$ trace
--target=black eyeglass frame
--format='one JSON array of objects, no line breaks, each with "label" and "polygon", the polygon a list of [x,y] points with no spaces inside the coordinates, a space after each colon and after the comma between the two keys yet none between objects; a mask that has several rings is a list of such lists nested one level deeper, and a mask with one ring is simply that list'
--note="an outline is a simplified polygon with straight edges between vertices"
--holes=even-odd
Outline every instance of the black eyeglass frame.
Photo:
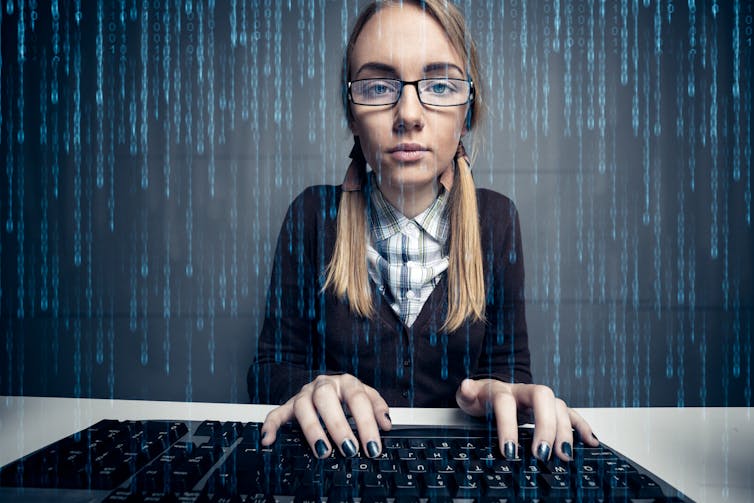
[{"label": "black eyeglass frame", "polygon": [[[473,80],[469,79],[443,78],[434,77],[432,78],[419,79],[414,81],[406,81],[394,78],[378,78],[360,79],[347,82],[347,98],[352,103],[361,106],[392,106],[396,104],[400,101],[404,87],[408,85],[414,86],[420,103],[426,106],[439,107],[453,107],[466,105],[474,102],[475,94],[475,90]],[[426,103],[422,100],[418,85],[421,82],[431,80],[440,80],[438,79],[453,81],[467,82],[469,85],[469,95],[466,101],[458,104],[448,105],[431,104]],[[373,104],[357,103],[353,98],[351,84],[357,82],[370,81],[375,80],[391,81],[400,83],[400,87],[398,91],[398,95],[395,101],[391,103],[379,104]]]}]

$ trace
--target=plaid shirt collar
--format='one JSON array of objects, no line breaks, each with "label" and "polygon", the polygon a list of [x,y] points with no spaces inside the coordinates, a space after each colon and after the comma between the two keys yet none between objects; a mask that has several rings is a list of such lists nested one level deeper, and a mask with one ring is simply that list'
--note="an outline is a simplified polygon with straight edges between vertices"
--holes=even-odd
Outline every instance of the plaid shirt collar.
[{"label": "plaid shirt collar", "polygon": [[403,229],[412,220],[425,232],[442,245],[446,242],[449,232],[449,218],[447,211],[448,191],[440,184],[438,196],[430,206],[413,219],[409,219],[389,203],[384,197],[378,186],[376,179],[376,175],[373,171],[369,173],[368,179],[371,208],[371,228],[375,241],[381,241],[386,240]]}]

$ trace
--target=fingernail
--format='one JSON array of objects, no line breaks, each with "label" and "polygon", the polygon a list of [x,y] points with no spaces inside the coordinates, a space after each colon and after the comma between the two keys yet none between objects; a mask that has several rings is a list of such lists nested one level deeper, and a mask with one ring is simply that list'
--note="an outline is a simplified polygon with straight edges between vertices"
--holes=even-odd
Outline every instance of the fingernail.
[{"label": "fingernail", "polygon": [[261,440],[262,440],[266,437],[267,433],[266,431],[263,431],[261,435],[260,441]]},{"label": "fingernail", "polygon": [[505,458],[510,460],[516,458],[516,454],[515,443],[512,441],[506,441],[504,445],[504,451],[503,453]]},{"label": "fingernail", "polygon": [[341,446],[343,452],[346,457],[353,457],[358,453],[354,444],[350,439],[346,439]]},{"label": "fingernail", "polygon": [[536,456],[540,461],[545,462],[549,459],[550,451],[550,447],[547,442],[543,441],[537,446]]},{"label": "fingernail", "polygon": [[595,432],[592,432],[592,436],[595,440],[599,441],[598,437],[593,433]]},{"label": "fingernail", "polygon": [[392,422],[392,420],[389,414],[390,413],[385,413],[384,415],[391,424]]},{"label": "fingernail", "polygon": [[378,456],[379,454],[379,448],[377,442],[373,441],[369,441],[367,444],[367,449],[368,455],[370,458],[374,458]]},{"label": "fingernail", "polygon": [[317,455],[318,458],[324,458],[328,450],[326,443],[321,439],[318,439],[315,444],[315,448]]},{"label": "fingernail", "polygon": [[561,449],[564,454],[570,458],[572,458],[572,448],[570,443],[568,442],[563,442],[561,445]]}]

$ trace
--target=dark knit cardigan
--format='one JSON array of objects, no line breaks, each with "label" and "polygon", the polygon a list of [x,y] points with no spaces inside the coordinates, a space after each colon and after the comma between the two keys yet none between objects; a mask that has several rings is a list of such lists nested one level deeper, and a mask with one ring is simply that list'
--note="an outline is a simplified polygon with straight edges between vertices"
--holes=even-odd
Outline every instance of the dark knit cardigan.
[{"label": "dark knit cardigan", "polygon": [[525,315],[523,255],[518,215],[513,202],[505,196],[487,189],[477,189],[486,297],[486,322],[467,322],[451,334],[439,331],[447,312],[447,273],[438,283],[411,327],[405,326],[372,282],[375,317],[369,319],[353,315],[348,306],[329,291],[322,292],[325,269],[332,255],[336,234],[336,217],[342,187],[321,185],[307,188],[290,205],[280,231],[271,276],[263,325],[257,344],[257,354],[246,376],[251,402],[282,404],[318,375],[349,373],[378,390],[391,407],[456,407],[455,392],[463,378],[493,378],[508,382],[531,383],[530,362]]}]

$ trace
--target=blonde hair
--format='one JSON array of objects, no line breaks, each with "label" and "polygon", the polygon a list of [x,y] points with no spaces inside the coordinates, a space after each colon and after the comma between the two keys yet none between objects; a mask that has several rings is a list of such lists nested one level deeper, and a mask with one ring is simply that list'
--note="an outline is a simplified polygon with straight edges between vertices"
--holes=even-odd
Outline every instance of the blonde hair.
[{"label": "blonde hair", "polygon": [[[440,330],[450,332],[457,330],[468,320],[475,322],[485,320],[485,294],[479,217],[475,187],[466,155],[457,155],[454,170],[454,183],[449,195],[450,229],[449,261],[447,273],[448,295],[448,309],[446,318]],[[336,236],[332,258],[327,267],[324,289],[330,288],[339,299],[347,301],[352,312],[357,315],[372,318],[374,311],[366,258],[369,233],[367,222],[367,203],[364,191],[342,191],[338,210]],[[474,84],[474,98],[470,105],[465,125],[467,130],[475,128],[481,121],[484,104],[480,71],[476,47],[468,32],[462,13],[446,0],[407,0],[399,1],[384,0],[371,2],[359,15],[351,32],[343,63],[343,103],[349,124],[354,121],[347,99],[347,83],[350,79],[350,60],[356,41],[364,26],[378,10],[388,5],[400,5],[407,3],[417,5],[440,24],[454,49],[463,57],[470,77]],[[366,172],[366,163],[356,138],[354,161],[362,172]]]}]

